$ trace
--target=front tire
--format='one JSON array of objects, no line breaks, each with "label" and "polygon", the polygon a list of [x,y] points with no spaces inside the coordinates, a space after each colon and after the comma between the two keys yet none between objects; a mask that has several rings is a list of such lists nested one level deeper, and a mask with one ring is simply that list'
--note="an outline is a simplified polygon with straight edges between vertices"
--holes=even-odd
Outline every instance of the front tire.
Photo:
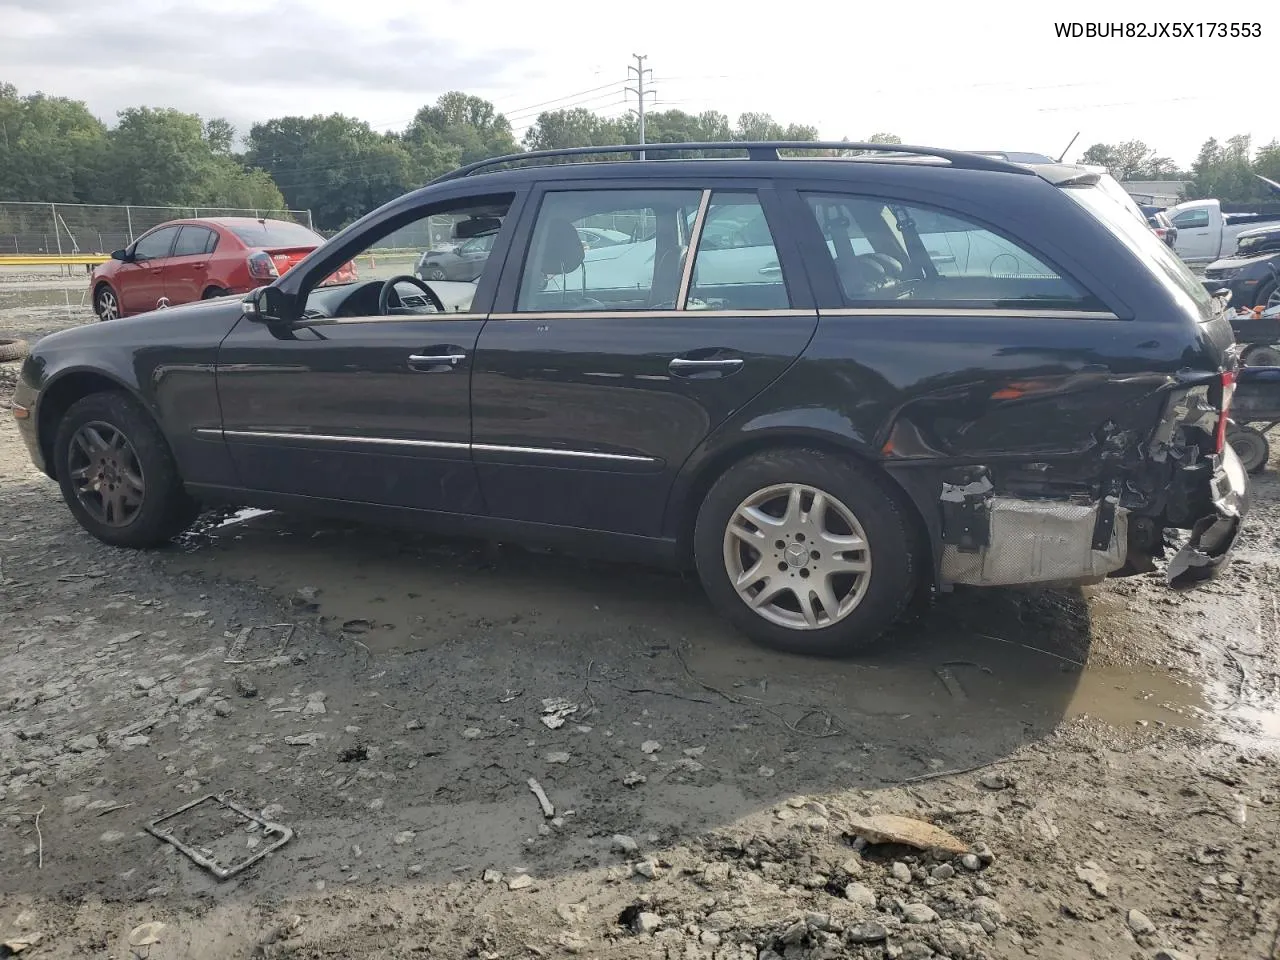
[{"label": "front tire", "polygon": [[448,278],[444,269],[438,266],[433,266],[424,267],[422,274],[422,279],[426,281],[443,281]]},{"label": "front tire", "polygon": [[699,510],[694,530],[694,554],[699,575],[713,604],[754,642],[787,652],[821,656],[847,656],[870,645],[896,620],[916,592],[917,578],[912,528],[903,508],[882,479],[848,459],[819,451],[787,449],[758,453],[732,466],[709,490]]},{"label": "front tire", "polygon": [[1266,308],[1274,304],[1280,291],[1280,287],[1275,279],[1273,279],[1259,286],[1255,296],[1254,306]]},{"label": "front tire", "polygon": [[206,289],[202,295],[202,299],[206,300],[219,298],[229,295],[229,291],[219,287],[214,286]]},{"label": "front tire", "polygon": [[94,311],[100,321],[114,320],[122,316],[118,296],[112,288],[104,283],[98,287],[94,297]]},{"label": "front tire", "polygon": [[64,499],[75,518],[90,534],[108,545],[138,548],[164,544],[188,527],[199,511],[185,491],[172,454],[158,426],[138,402],[122,393],[104,392],[86,396],[72,405],[59,425],[54,445],[55,468]]}]

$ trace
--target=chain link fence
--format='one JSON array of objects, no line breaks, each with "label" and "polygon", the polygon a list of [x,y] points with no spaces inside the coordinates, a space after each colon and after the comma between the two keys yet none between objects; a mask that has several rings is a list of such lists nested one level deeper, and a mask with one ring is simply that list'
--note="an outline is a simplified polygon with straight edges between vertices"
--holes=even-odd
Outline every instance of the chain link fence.
[{"label": "chain link fence", "polygon": [[93,254],[108,255],[114,250],[124,248],[149,229],[170,220],[205,217],[230,216],[275,219],[296,222],[313,229],[310,210],[276,210],[212,207],[186,207],[95,205],[0,201],[0,256]]}]

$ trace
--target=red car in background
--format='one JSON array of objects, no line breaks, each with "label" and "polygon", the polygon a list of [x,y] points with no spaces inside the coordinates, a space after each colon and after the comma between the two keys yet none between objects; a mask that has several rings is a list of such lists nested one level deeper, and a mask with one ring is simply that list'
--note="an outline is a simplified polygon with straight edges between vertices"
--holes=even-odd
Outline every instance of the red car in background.
[{"label": "red car in background", "polygon": [[[93,310],[102,321],[199,300],[244,293],[273,281],[325,241],[321,236],[303,225],[281,220],[228,217],[217,217],[170,221],[155,227],[124,249],[112,252],[112,259],[94,269],[91,280]],[[358,279],[354,263],[347,263],[326,280],[326,284],[350,283]]]}]

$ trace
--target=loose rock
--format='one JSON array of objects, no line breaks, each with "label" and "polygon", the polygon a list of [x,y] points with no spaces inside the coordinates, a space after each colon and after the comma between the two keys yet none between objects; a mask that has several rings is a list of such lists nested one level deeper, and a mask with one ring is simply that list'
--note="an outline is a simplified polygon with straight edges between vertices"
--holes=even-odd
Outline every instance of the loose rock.
[{"label": "loose rock", "polygon": [[570,754],[566,752],[552,752],[545,755],[546,762],[553,764],[564,764],[569,762],[570,758]]},{"label": "loose rock", "polygon": [[910,869],[903,863],[899,861],[894,861],[891,866],[890,871],[892,877],[902,883],[910,883],[912,879],[912,875]]},{"label": "loose rock", "polygon": [[847,885],[844,891],[846,899],[858,906],[869,909],[875,909],[877,902],[877,897],[874,891],[868,886],[860,882],[855,882]]},{"label": "loose rock", "polygon": [[662,918],[657,914],[645,911],[641,911],[636,913],[630,924],[631,929],[638,935],[645,935],[653,933],[662,926]]},{"label": "loose rock", "polygon": [[944,863],[933,868],[931,875],[935,880],[944,881],[955,877],[955,869],[949,864]]},{"label": "loose rock", "polygon": [[926,904],[919,902],[905,904],[903,911],[903,918],[907,923],[918,924],[929,923],[939,920],[939,914]]},{"label": "loose rock", "polygon": [[888,936],[887,928],[881,923],[877,922],[868,922],[845,929],[845,938],[852,944],[863,944],[881,942],[886,940]]},{"label": "loose rock", "polygon": [[969,851],[969,846],[954,836],[927,822],[899,815],[884,814],[868,817],[850,817],[850,832],[872,844],[887,843],[899,843],[925,850],[934,849],[961,856]]},{"label": "loose rock", "polygon": [[638,851],[638,843],[631,837],[625,835],[617,834],[612,837],[612,850],[626,854],[631,854]]},{"label": "loose rock", "polygon": [[649,740],[641,744],[641,750],[644,754],[649,755],[662,751],[662,745],[659,741]]},{"label": "loose rock", "polygon": [[507,882],[508,889],[514,891],[528,888],[532,886],[534,882],[533,878],[527,874],[522,874],[511,878]]},{"label": "loose rock", "polygon": [[1109,876],[1093,861],[1086,861],[1074,868],[1078,878],[1085,883],[1096,897],[1103,898],[1108,897],[1109,883]]},{"label": "loose rock", "polygon": [[968,853],[960,857],[960,864],[967,870],[976,872],[981,869],[982,864],[980,859],[976,854]]},{"label": "loose rock", "polygon": [[484,883],[497,883],[502,881],[503,875],[500,871],[493,869],[487,869],[483,872],[482,879]]},{"label": "loose rock", "polygon": [[1134,934],[1139,936],[1152,934],[1156,932],[1156,926],[1144,913],[1137,909],[1129,909],[1127,916],[1127,923],[1130,929]]}]

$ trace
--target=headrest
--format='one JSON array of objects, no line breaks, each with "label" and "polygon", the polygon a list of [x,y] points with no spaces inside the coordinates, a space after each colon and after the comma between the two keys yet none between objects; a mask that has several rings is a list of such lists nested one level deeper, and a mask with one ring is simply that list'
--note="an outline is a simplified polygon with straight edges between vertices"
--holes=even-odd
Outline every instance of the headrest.
[{"label": "headrest", "polygon": [[540,252],[539,271],[544,275],[560,275],[574,272],[583,262],[584,251],[582,242],[576,230],[569,221],[562,219],[552,219],[547,222]]}]

